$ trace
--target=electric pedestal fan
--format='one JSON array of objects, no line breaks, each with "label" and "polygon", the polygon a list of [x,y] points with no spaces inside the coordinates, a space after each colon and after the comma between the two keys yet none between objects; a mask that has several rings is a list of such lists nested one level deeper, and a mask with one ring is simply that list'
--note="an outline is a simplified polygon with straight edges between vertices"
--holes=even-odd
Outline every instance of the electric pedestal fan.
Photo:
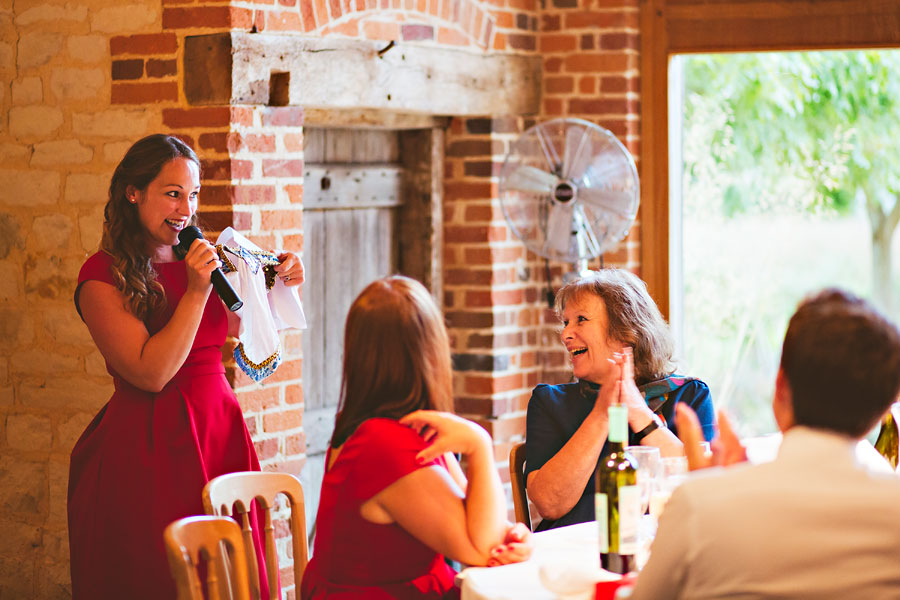
[{"label": "electric pedestal fan", "polygon": [[604,253],[625,237],[634,221],[639,206],[639,181],[632,156],[610,131],[585,120],[566,118],[552,120],[531,127],[512,143],[499,176],[500,202],[509,227],[530,250],[545,258],[574,264],[575,271],[564,276],[564,283],[586,271],[588,260]]}]

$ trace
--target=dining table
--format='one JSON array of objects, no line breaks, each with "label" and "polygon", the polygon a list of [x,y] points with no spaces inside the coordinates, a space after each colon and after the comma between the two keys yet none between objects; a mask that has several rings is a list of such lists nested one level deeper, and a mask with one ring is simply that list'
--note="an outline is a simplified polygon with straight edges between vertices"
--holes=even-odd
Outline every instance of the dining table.
[{"label": "dining table", "polygon": [[[527,561],[496,567],[470,567],[463,570],[457,575],[457,584],[461,590],[461,600],[554,600],[560,598],[594,600],[597,582],[617,582],[622,576],[603,570],[600,566],[598,535],[599,531],[596,521],[582,523],[534,533],[534,548],[531,556]],[[646,521],[641,524],[642,529],[651,525]]]}]

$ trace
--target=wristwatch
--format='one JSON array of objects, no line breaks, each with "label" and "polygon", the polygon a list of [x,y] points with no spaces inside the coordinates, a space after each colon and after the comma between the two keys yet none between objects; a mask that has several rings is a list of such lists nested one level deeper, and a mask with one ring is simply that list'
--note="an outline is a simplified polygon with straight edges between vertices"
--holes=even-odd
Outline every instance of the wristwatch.
[{"label": "wristwatch", "polygon": [[638,444],[646,437],[653,432],[660,428],[664,428],[665,425],[661,418],[655,413],[653,413],[652,420],[648,425],[638,432],[635,432],[631,440],[632,444]]}]

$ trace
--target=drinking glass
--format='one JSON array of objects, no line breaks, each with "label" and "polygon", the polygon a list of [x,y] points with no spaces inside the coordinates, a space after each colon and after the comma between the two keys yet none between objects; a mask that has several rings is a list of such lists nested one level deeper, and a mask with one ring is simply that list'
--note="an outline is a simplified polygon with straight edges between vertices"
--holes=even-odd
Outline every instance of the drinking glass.
[{"label": "drinking glass", "polygon": [[659,448],[651,446],[627,446],[624,450],[633,457],[637,465],[637,480],[641,495],[642,513],[646,513],[649,507],[650,498],[656,481],[660,473],[660,455]]}]

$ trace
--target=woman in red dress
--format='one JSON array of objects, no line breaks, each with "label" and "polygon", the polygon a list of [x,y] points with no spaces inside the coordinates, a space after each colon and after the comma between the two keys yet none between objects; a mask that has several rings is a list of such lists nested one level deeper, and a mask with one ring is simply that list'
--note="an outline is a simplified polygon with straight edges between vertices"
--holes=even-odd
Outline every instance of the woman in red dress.
[{"label": "woman in red dress", "polygon": [[[371,283],[352,304],[346,323],[342,399],[328,455],[318,515],[315,548],[302,582],[301,597],[307,600],[323,598],[411,599],[455,597],[454,575],[444,556],[470,565],[501,564],[525,559],[531,554],[530,533],[522,524],[510,525],[506,519],[506,501],[494,463],[491,439],[483,428],[448,412],[452,407],[449,343],[442,316],[424,286],[409,278],[394,276]],[[465,455],[467,468],[465,475],[452,453]]]},{"label": "woman in red dress", "polygon": [[[206,481],[225,473],[260,468],[240,407],[224,375],[220,351],[233,320],[216,294],[211,294],[210,273],[220,265],[215,248],[205,240],[194,240],[183,261],[176,261],[172,250],[183,227],[194,224],[200,185],[200,163],[194,152],[178,138],[154,134],[134,143],[117,167],[111,181],[100,251],[88,258],[80,272],[74,302],[106,362],[116,392],[83,433],[72,451],[69,480],[68,511],[73,599],[123,598],[157,600],[175,597],[175,587],[168,568],[162,537],[165,526],[178,518],[203,513],[201,493]],[[288,285],[299,285],[303,279],[302,265],[295,254],[286,253],[276,270]]]}]

